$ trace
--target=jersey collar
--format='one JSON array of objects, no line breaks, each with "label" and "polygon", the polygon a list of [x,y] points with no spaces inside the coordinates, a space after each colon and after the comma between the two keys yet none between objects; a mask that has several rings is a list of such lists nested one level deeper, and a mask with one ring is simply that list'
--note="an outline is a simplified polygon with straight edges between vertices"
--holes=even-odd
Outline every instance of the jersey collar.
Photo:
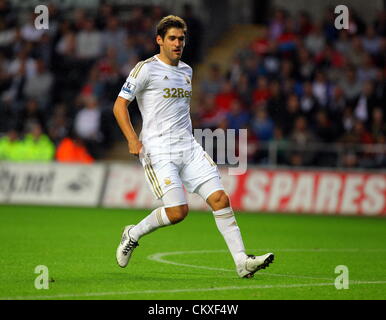
[{"label": "jersey collar", "polygon": [[157,53],[154,57],[163,65],[173,70],[175,70],[179,68],[181,64],[181,62],[179,61],[177,66],[174,66],[167,64],[160,59],[159,58]]}]

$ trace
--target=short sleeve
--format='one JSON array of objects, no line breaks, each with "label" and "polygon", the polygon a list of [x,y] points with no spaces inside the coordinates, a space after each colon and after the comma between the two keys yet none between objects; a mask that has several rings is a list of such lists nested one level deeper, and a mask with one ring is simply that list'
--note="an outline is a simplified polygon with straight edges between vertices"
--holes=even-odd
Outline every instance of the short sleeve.
[{"label": "short sleeve", "polygon": [[136,96],[139,93],[145,88],[148,80],[148,76],[147,65],[143,62],[139,62],[131,71],[120,91],[119,96],[127,100],[132,101]]}]

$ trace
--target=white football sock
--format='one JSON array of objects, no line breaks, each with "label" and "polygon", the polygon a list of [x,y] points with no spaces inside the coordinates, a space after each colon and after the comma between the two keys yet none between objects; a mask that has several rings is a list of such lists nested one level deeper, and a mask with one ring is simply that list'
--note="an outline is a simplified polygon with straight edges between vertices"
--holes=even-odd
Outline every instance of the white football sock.
[{"label": "white football sock", "polygon": [[161,227],[170,225],[171,223],[167,215],[164,207],[160,207],[153,211],[129,231],[130,236],[136,241],[137,241],[143,236],[152,232]]},{"label": "white football sock", "polygon": [[236,265],[243,261],[247,258],[240,230],[237,224],[233,211],[231,207],[228,207],[223,209],[219,210],[213,212],[215,219],[216,224],[220,232],[223,236],[230,252]]}]

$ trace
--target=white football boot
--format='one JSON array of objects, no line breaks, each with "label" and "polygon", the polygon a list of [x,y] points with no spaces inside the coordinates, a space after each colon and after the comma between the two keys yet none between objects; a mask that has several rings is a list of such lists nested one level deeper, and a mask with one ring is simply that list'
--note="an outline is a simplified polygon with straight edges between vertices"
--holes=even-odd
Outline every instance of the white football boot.
[{"label": "white football boot", "polygon": [[248,255],[248,256],[244,262],[237,265],[237,272],[240,278],[241,277],[248,278],[252,278],[254,275],[254,273],[261,269],[264,269],[269,266],[269,264],[273,262],[274,258],[274,254],[272,253],[268,253],[261,256]]},{"label": "white football boot", "polygon": [[130,229],[134,227],[134,225],[130,225],[125,227],[122,234],[121,241],[116,251],[116,259],[119,266],[123,268],[126,267],[129,261],[131,256],[134,249],[139,245],[138,242],[131,238],[129,234]]}]

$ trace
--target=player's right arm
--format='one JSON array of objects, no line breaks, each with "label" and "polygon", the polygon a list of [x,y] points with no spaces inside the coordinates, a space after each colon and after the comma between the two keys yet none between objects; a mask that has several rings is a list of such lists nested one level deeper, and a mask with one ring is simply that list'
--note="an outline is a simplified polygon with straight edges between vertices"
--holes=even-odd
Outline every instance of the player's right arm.
[{"label": "player's right arm", "polygon": [[133,128],[128,110],[128,107],[131,101],[147,87],[148,77],[147,67],[144,62],[139,62],[131,71],[124,84],[114,104],[113,112],[119,126],[127,140],[130,154],[138,156],[142,148],[142,144]]},{"label": "player's right arm", "polygon": [[128,146],[130,154],[137,156],[140,152],[142,147],[142,144],[137,135],[132,125],[130,117],[128,110],[128,106],[131,102],[120,96],[118,96],[114,104],[113,111],[114,115],[121,130],[126,138],[128,142]]}]

